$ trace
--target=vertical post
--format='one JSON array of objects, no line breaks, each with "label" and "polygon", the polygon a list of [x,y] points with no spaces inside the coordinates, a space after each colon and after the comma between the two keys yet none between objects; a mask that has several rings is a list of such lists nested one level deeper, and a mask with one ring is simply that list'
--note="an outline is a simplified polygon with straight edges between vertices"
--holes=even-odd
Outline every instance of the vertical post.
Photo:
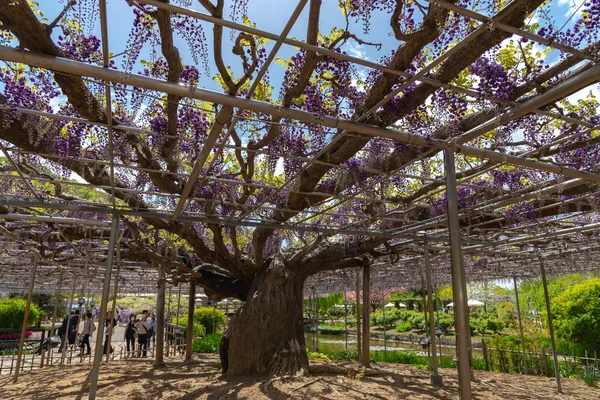
[{"label": "vertical post", "polygon": [[526,358],[525,344],[524,341],[523,328],[519,302],[518,291],[517,280],[516,276],[513,276],[514,287],[515,293],[516,303],[520,333],[521,344],[523,357],[524,373],[526,375],[528,374],[528,370]]},{"label": "vertical post", "polygon": [[190,278],[189,289],[188,316],[186,336],[186,351],[185,362],[188,363],[192,361],[194,332],[193,332],[195,301],[195,282],[193,281],[193,277]]},{"label": "vertical post", "polygon": [[545,302],[547,313],[549,333],[550,333],[553,354],[554,366],[555,373],[558,392],[562,394],[562,390],[560,378],[560,374],[556,349],[556,345],[553,326],[550,303],[547,285],[547,282],[543,259],[540,256],[539,259],[543,285]]},{"label": "vertical post", "polygon": [[484,359],[485,365],[485,370],[487,371],[491,370],[489,368],[487,350],[487,346],[485,341],[486,340],[482,338],[482,351]]},{"label": "vertical post", "polygon": [[370,362],[370,313],[371,309],[370,302],[370,287],[371,283],[370,274],[370,262],[365,262],[363,266],[363,353],[362,362],[363,366],[368,367]]},{"label": "vertical post", "polygon": [[167,306],[168,307],[167,312],[167,320],[170,322],[172,316],[171,309],[172,291],[172,285],[169,285],[168,297],[168,301]]},{"label": "vertical post", "polygon": [[[55,327],[55,323],[57,318],[58,306],[61,290],[64,273],[64,269],[61,269],[59,277],[59,280],[57,289],[55,297],[56,297],[55,302],[53,313],[52,322],[52,326],[49,337],[50,336],[54,334]],[[48,349],[47,364],[51,363],[50,362],[50,358],[52,355],[52,349],[50,348]]]},{"label": "vertical post", "polygon": [[[421,271],[421,283],[422,305],[422,309],[424,316],[423,322],[424,326],[423,330],[427,335],[429,322],[427,308],[426,298],[425,281]],[[427,366],[429,370],[432,370],[432,361],[431,357],[430,346],[428,346],[427,351]]]},{"label": "vertical post", "polygon": [[24,342],[27,326],[28,321],[33,289],[38,262],[38,256],[40,255],[36,254],[33,260],[33,264],[31,272],[28,293],[24,316],[18,350],[17,361],[16,369],[14,378],[12,383],[17,383],[20,371],[21,359],[23,354],[23,350]]},{"label": "vertical post", "polygon": [[348,332],[347,321],[348,305],[347,301],[346,290],[344,290],[344,314],[345,334],[345,347],[346,355],[348,352]]},{"label": "vertical post", "polygon": [[358,361],[362,360],[362,352],[361,329],[361,321],[360,314],[361,316],[360,307],[360,277],[359,270],[357,270],[356,275],[356,288],[355,286],[356,294],[356,317],[357,339],[357,345]]},{"label": "vertical post", "polygon": [[427,294],[428,298],[430,334],[430,347],[432,350],[432,373],[430,377],[430,382],[434,385],[443,385],[443,379],[441,375],[439,375],[438,368],[438,363],[436,351],[436,329],[434,316],[431,268],[429,256],[428,236],[424,235],[424,256],[426,271]]},{"label": "vertical post", "polygon": [[[433,291],[435,294],[435,299],[436,317],[438,321],[438,325],[439,323],[439,309],[441,305],[441,300],[438,298],[437,293],[437,287],[434,283]],[[441,333],[442,335],[441,329],[441,325],[440,328],[440,336],[438,337],[439,341],[439,364],[442,364],[442,344]]]},{"label": "vertical post", "polygon": [[66,349],[69,344],[69,335],[71,328],[70,324],[71,322],[71,312],[72,306],[74,299],[75,294],[76,280],[73,275],[73,282],[71,295],[70,300],[67,307],[67,322],[64,340],[62,344],[61,365],[63,364],[66,356]]},{"label": "vertical post", "polygon": [[316,328],[315,334],[316,340],[316,352],[319,352],[319,298],[315,291],[315,308]]},{"label": "vertical post", "polygon": [[180,312],[181,302],[181,291],[182,285],[180,281],[178,284],[178,298],[177,302],[176,319],[176,323],[179,327]]},{"label": "vertical post", "polygon": [[116,244],[119,227],[119,215],[117,212],[113,212],[111,231],[109,241],[104,281],[102,291],[99,319],[98,321],[99,325],[94,352],[94,359],[90,379],[89,400],[95,400],[96,396],[100,364],[102,359],[103,347],[102,343],[103,337],[102,325],[105,321],[110,287],[110,282]]},{"label": "vertical post", "polygon": [[382,285],[381,289],[382,297],[382,303],[381,301],[382,307],[382,312],[384,341],[384,354],[387,354],[387,330],[385,314],[385,292]]},{"label": "vertical post", "polygon": [[[45,350],[43,344],[44,346],[44,341],[46,337],[46,332],[45,327],[42,331],[40,345],[40,350],[41,348],[40,355],[40,369],[43,368],[44,364]],[[33,367],[33,359],[32,361],[32,369]]]},{"label": "vertical post", "polygon": [[451,251],[451,268],[453,295],[455,306],[455,314],[456,342],[458,354],[458,372],[460,400],[471,400],[472,396],[471,391],[470,351],[469,318],[467,311],[467,298],[464,267],[462,260],[462,256],[460,230],[460,225],[458,215],[458,206],[456,184],[456,178],[454,152],[448,148],[444,150],[444,154],[447,198],[447,213],[450,245]]},{"label": "vertical post", "polygon": [[164,359],[164,343],[165,299],[166,286],[165,275],[165,267],[160,264],[158,271],[158,276],[157,287],[158,291],[157,296],[157,305],[156,342],[155,367],[160,367],[165,366]]},{"label": "vertical post", "polygon": [[[117,270],[115,278],[113,297],[112,307],[111,307],[113,318],[115,318],[116,299],[117,299],[119,281],[120,279],[121,262],[120,255],[120,246],[118,245],[116,246],[117,266]],[[113,330],[113,322],[109,320],[109,330],[106,355],[106,362],[108,362],[110,357],[111,351],[111,345]]]}]

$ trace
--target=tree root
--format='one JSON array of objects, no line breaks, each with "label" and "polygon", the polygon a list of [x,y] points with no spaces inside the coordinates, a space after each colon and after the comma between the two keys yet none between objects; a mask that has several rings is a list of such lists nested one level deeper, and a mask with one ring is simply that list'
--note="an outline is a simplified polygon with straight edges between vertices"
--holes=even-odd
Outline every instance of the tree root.
[{"label": "tree root", "polygon": [[323,379],[323,377],[318,377],[320,378],[317,378],[301,385],[291,390],[290,393],[295,391],[313,384]]},{"label": "tree root", "polygon": [[309,367],[309,372],[312,374],[331,374],[344,375],[346,376],[351,373],[354,374],[360,374],[363,376],[376,376],[380,374],[379,370],[366,369],[363,367],[356,368],[352,367],[345,367],[332,364],[323,364],[311,364]]}]

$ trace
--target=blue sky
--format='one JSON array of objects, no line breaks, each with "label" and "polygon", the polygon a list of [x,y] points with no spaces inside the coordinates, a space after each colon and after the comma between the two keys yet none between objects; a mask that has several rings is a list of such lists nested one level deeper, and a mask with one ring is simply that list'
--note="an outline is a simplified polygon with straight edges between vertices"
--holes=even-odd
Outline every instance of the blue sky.
[{"label": "blue sky", "polygon": [[[345,46],[345,50],[351,55],[375,61],[388,53],[399,44],[391,35],[389,24],[389,14],[380,12],[374,14],[370,24],[370,34],[364,34],[362,21],[357,22],[351,17],[351,31],[366,41],[381,43],[383,47],[379,50],[372,46],[360,45],[352,42]],[[291,0],[248,0],[251,5],[248,14],[250,19],[258,28],[279,34],[298,2]],[[109,18],[109,39],[110,51],[115,54],[122,52],[125,48],[133,18],[133,12],[125,0],[107,0]],[[559,26],[570,17],[584,0],[555,0],[552,5],[546,7],[546,12],[538,11],[533,20],[543,22],[546,14],[557,21]],[[345,27],[345,20],[338,6],[338,0],[323,0],[320,23],[321,32],[328,33],[335,27]],[[232,66],[235,72],[241,73],[241,64],[238,57],[231,53],[233,42],[230,38],[230,30],[225,29],[223,44],[225,63]],[[41,0],[39,5],[46,17],[51,20],[60,12],[66,0],[58,1]],[[300,40],[305,40],[308,15],[308,4],[289,35]],[[268,72],[277,92],[285,70],[282,66],[273,63]],[[189,48],[184,40],[177,36],[176,43],[186,64],[193,64]],[[296,51],[293,47],[284,44],[277,56],[284,58],[292,56]],[[209,89],[221,90],[215,82],[204,76],[199,85]],[[201,22],[209,44],[212,43],[212,23]],[[191,1],[191,8],[202,12],[206,12],[197,1]],[[230,19],[230,5],[233,1],[226,1],[225,18]],[[210,58],[211,77],[216,74],[216,67]],[[95,23],[94,33],[100,37],[99,23]],[[147,58],[150,46],[146,45],[142,56]],[[549,62],[558,57],[557,51],[550,55]],[[273,41],[266,46],[269,51],[272,46]],[[573,17],[567,27],[575,21],[576,17]],[[174,4],[182,3],[173,0]]]}]

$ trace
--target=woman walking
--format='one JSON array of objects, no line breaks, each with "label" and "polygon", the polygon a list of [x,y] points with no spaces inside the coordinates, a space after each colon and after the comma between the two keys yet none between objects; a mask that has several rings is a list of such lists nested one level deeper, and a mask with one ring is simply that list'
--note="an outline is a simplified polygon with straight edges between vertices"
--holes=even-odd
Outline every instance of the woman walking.
[{"label": "woman walking", "polygon": [[88,311],[85,315],[85,320],[83,325],[83,329],[81,334],[83,337],[81,344],[81,352],[83,356],[84,347],[88,348],[85,354],[87,356],[91,354],[90,339],[96,329],[96,327],[93,321],[92,313]]}]

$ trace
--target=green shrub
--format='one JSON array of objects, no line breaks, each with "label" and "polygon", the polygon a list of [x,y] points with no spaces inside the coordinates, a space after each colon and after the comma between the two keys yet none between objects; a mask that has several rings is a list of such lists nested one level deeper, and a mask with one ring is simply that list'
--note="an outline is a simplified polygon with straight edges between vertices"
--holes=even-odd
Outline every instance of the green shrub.
[{"label": "green shrub", "polygon": [[446,334],[454,327],[454,318],[453,318],[449,316],[443,316],[439,318],[438,325],[445,335]]},{"label": "green shrub", "polygon": [[399,332],[404,332],[409,331],[411,330],[411,326],[410,323],[404,322],[402,323],[401,323],[396,326],[396,330]]},{"label": "green shrub", "polygon": [[400,314],[394,310],[390,310],[385,312],[385,319],[383,314],[384,313],[380,311],[371,314],[371,325],[376,326],[382,328],[384,327],[384,320],[385,322],[385,329],[391,329],[396,325],[400,318]]},{"label": "green shrub", "polygon": [[[22,327],[26,306],[26,300],[14,298],[2,298],[0,301],[0,328],[9,329],[17,329]],[[33,325],[39,321],[41,315],[41,311],[38,306],[31,302],[28,321],[28,326]]]},{"label": "green shrub", "polygon": [[201,353],[219,353],[219,347],[221,336],[220,334],[208,334],[204,338],[195,340],[194,343],[194,352]]},{"label": "green shrub", "polygon": [[600,351],[600,336],[597,329],[600,325],[600,278],[594,278],[582,283],[568,287],[562,294],[552,301],[552,311],[558,336],[562,338],[583,346],[589,350],[593,350]]},{"label": "green shrub", "polygon": [[408,322],[410,325],[412,329],[420,329],[420,330],[424,329],[425,325],[424,316],[418,313],[415,313],[409,318]]},{"label": "green shrub", "polygon": [[485,329],[494,333],[497,333],[501,331],[505,328],[505,326],[504,322],[497,319],[492,318],[485,321]]},{"label": "green shrub", "polygon": [[[196,338],[205,336],[205,329],[202,324],[200,324],[195,321],[194,322],[194,329],[193,327],[194,337]],[[181,317],[177,320],[176,316],[172,319],[172,323],[173,323],[180,326],[187,327],[188,320],[187,317]]]},{"label": "green shrub", "polygon": [[485,320],[475,319],[470,319],[470,325],[471,335],[473,336],[477,336],[480,334],[485,334],[486,326],[486,322]]},{"label": "green shrub", "polygon": [[511,326],[513,325],[516,314],[515,306],[509,302],[503,302],[499,304],[497,311],[499,321],[503,321],[506,326]]},{"label": "green shrub", "polygon": [[[205,332],[208,334],[221,333],[221,328],[226,322],[226,317],[223,311],[210,307],[202,307],[194,310],[194,319],[195,323],[201,324],[205,328]],[[214,331],[213,331],[213,323],[214,325]]]}]

